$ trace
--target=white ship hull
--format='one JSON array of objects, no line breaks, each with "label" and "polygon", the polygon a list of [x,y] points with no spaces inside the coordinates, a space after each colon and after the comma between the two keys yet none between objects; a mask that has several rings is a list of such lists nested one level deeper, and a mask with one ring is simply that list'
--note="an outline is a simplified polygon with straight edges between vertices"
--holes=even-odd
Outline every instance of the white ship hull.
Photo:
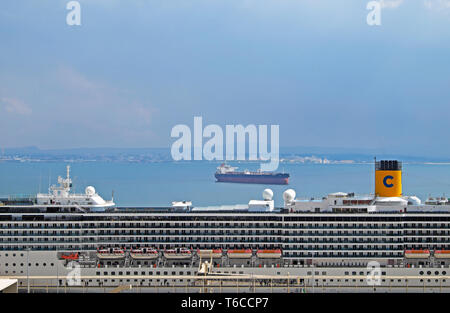
[{"label": "white ship hull", "polygon": [[[221,289],[220,283],[212,281],[208,288],[208,292],[253,292],[255,286],[257,292],[393,292],[450,292],[450,267],[419,267],[411,268],[381,267],[380,272],[380,285],[368,285],[367,276],[367,267],[317,267],[307,266],[285,267],[235,267],[213,268],[214,273],[236,277],[258,277],[258,283],[247,283],[243,280],[238,288],[234,279],[232,285],[228,285],[224,282]],[[132,280],[132,292],[173,292],[174,288],[179,288],[181,292],[202,292],[203,284],[195,284],[197,267],[165,267],[161,266],[153,267],[127,267],[121,266],[83,267],[81,271],[80,284],[72,286],[67,283],[69,279],[73,279],[73,268],[66,266],[65,261],[58,260],[56,252],[46,252],[30,251],[28,259],[34,266],[28,268],[30,287],[33,292],[107,292],[122,284],[131,284],[126,280]],[[23,251],[0,251],[0,278],[17,278],[19,282],[19,292],[27,292],[27,253]],[[280,280],[271,286],[270,281],[277,281],[281,276],[285,283],[288,276],[291,280],[289,287]],[[14,269],[15,273],[11,272],[11,267],[4,265],[13,261],[18,262]],[[126,272],[133,273],[138,271],[138,275],[127,275]],[[315,272],[320,273],[313,276]]]}]

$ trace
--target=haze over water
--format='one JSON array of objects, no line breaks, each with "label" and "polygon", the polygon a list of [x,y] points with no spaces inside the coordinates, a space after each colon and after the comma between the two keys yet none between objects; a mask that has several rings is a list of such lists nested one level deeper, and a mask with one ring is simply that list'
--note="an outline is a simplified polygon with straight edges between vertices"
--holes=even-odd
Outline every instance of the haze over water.
[{"label": "haze over water", "polygon": [[[361,194],[373,193],[374,177],[372,164],[281,164],[278,170],[290,173],[290,182],[288,186],[223,183],[215,183],[214,173],[219,163],[213,162],[189,162],[139,163],[89,162],[76,163],[54,162],[27,162],[23,163],[9,162],[0,162],[0,195],[19,194],[34,194],[40,191],[47,192],[50,177],[50,183],[55,185],[58,175],[65,176],[65,164],[71,164],[71,174],[76,192],[84,192],[85,186],[92,185],[103,198],[110,199],[113,189],[115,201],[118,206],[170,206],[171,202],[177,200],[191,200],[194,206],[210,206],[214,205],[247,204],[250,199],[261,199],[264,188],[271,188],[274,192],[275,206],[283,206],[282,192],[290,187],[295,190],[298,198],[320,198],[329,193],[340,191]],[[408,195],[416,195],[424,201],[429,194],[435,196],[450,195],[450,164],[413,164],[403,163],[403,194]],[[257,164],[248,164],[229,163],[239,167],[239,170],[257,170]]]}]

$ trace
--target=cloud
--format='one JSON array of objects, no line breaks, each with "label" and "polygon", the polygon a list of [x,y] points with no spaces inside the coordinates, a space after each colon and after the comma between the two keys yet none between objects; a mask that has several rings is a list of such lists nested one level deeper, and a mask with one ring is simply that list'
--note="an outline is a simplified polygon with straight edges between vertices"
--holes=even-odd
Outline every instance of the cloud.
[{"label": "cloud", "polygon": [[62,66],[53,73],[59,92],[57,96],[58,101],[52,103],[53,118],[66,120],[70,128],[82,126],[86,131],[96,135],[96,139],[106,138],[110,146],[112,142],[118,141],[122,143],[127,142],[135,144],[153,139],[155,135],[152,129],[155,114],[158,110],[146,99],[136,95],[135,92],[115,87],[107,82],[84,74],[71,67]]},{"label": "cloud", "polygon": [[73,69],[74,68],[64,66],[60,66],[57,71],[57,75],[59,75],[62,80],[61,81],[64,85],[70,87],[75,88],[82,91],[94,91],[104,86],[91,80],[84,76],[80,73]]},{"label": "cloud", "polygon": [[[0,138],[0,144],[12,146],[19,142],[23,145],[37,145],[48,148],[87,147],[117,147],[160,146],[164,144],[158,136],[161,122],[158,118],[160,111],[152,102],[153,94],[147,90],[140,91],[133,88],[128,89],[122,84],[115,84],[114,79],[95,71],[83,70],[67,65],[59,65],[47,71],[39,72],[39,76],[15,77],[20,88],[4,84],[3,81],[10,83],[13,79],[6,80],[0,72],[0,134],[9,129],[15,129],[14,133]],[[33,116],[32,120],[23,123],[23,118]]]},{"label": "cloud", "polygon": [[384,8],[389,8],[394,9],[399,7],[403,2],[403,0],[381,0],[381,7]]},{"label": "cloud", "polygon": [[16,98],[12,98],[2,97],[0,102],[5,106],[5,110],[10,113],[22,115],[29,115],[32,113],[32,109],[25,103],[21,100]]},{"label": "cloud", "polygon": [[450,0],[424,0],[424,4],[427,9],[434,10],[442,11],[443,10],[450,9]]}]

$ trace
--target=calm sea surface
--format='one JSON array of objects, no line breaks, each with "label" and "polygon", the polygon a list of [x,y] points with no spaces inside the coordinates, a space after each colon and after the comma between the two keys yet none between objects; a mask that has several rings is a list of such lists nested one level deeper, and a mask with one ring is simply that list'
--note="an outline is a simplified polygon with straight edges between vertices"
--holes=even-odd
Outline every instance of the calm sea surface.
[{"label": "calm sea surface", "polygon": [[[281,164],[278,170],[290,173],[290,186],[274,186],[222,183],[215,183],[214,173],[219,163],[200,162],[180,163],[125,163],[86,162],[71,164],[75,192],[84,192],[84,188],[89,185],[94,186],[99,194],[106,199],[110,199],[113,189],[117,206],[169,206],[174,200],[191,200],[195,206],[202,206],[230,204],[246,204],[251,199],[260,199],[262,191],[267,187],[273,189],[276,207],[282,205],[282,192],[292,187],[300,198],[322,197],[328,193],[339,191],[367,194],[373,192],[374,182],[373,165],[369,164],[334,165],[304,164]],[[55,184],[58,175],[65,176],[65,163],[50,162],[46,163],[24,163],[0,162],[0,195],[19,194],[34,194],[40,191],[46,192],[50,183]],[[430,194],[434,196],[450,195],[450,164],[407,164],[403,163],[403,193],[407,195],[417,195],[423,200]],[[231,164],[243,169],[257,170],[257,164]]]}]

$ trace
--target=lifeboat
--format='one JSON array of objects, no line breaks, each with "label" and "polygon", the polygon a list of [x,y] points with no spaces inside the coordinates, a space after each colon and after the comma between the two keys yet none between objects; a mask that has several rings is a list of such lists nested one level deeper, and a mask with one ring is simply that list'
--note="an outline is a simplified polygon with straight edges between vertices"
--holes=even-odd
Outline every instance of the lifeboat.
[{"label": "lifeboat", "polygon": [[158,251],[154,249],[148,248],[141,248],[137,249],[131,249],[130,253],[130,257],[134,259],[154,259],[158,258]]},{"label": "lifeboat", "polygon": [[78,260],[79,258],[79,257],[78,253],[71,253],[69,254],[63,254],[61,255],[61,259],[70,260]]},{"label": "lifeboat", "polygon": [[275,259],[281,258],[282,253],[280,249],[274,249],[272,250],[258,250],[257,252],[257,256],[258,258]]},{"label": "lifeboat", "polygon": [[435,250],[434,253],[434,257],[440,259],[446,259],[450,258],[450,250]]},{"label": "lifeboat", "polygon": [[197,251],[197,255],[202,258],[221,258],[222,256],[222,249],[198,249]]},{"label": "lifeboat", "polygon": [[189,259],[192,257],[192,253],[190,249],[184,248],[178,248],[174,249],[169,249],[164,251],[164,257],[167,259],[174,260],[178,260]]},{"label": "lifeboat", "polygon": [[412,259],[428,258],[430,255],[430,251],[428,250],[406,250],[404,254],[405,254],[405,258],[414,258]]},{"label": "lifeboat", "polygon": [[125,258],[125,253],[123,249],[117,248],[107,248],[103,249],[98,249],[97,252],[97,258],[102,259],[121,259]]},{"label": "lifeboat", "polygon": [[227,253],[228,257],[231,258],[244,259],[251,258],[252,256],[252,250],[250,249],[235,249],[231,250],[228,250]]}]

